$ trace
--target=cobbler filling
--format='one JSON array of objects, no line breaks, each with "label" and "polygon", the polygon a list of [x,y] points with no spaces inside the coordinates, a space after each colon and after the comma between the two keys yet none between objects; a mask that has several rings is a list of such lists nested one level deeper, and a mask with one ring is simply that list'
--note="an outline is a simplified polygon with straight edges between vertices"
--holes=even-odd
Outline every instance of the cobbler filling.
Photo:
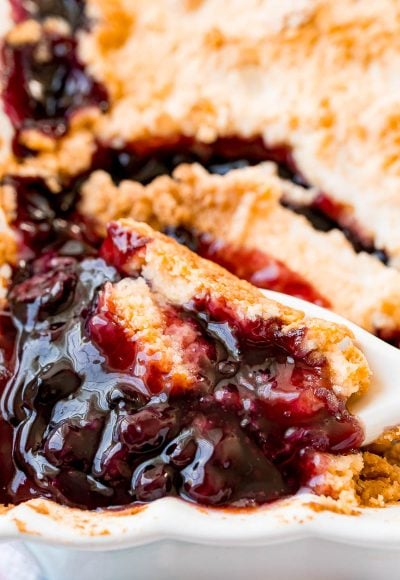
[{"label": "cobbler filling", "polygon": [[360,446],[363,436],[360,426],[347,411],[344,402],[333,393],[326,361],[319,353],[305,349],[306,327],[283,333],[280,319],[244,319],[222,297],[198,296],[181,308],[160,302],[166,334],[180,338],[184,361],[192,370],[184,385],[166,371],[159,356],[149,355],[147,343],[128,338],[123,326],[108,306],[106,289],[127,276],[127,262],[150,241],[114,226],[99,252],[99,242],[73,212],[73,202],[53,194],[50,203],[37,183],[27,178],[19,182],[18,229],[21,234],[21,259],[8,294],[9,308],[0,315],[1,374],[0,472],[0,503],[18,503],[34,497],[46,497],[67,505],[91,509],[149,501],[171,495],[208,505],[254,505],[292,494],[325,468],[315,460],[315,452],[344,453]]},{"label": "cobbler filling", "polygon": [[279,175],[306,188],[306,184],[296,167],[291,154],[290,148],[283,146],[267,147],[262,138],[222,137],[210,144],[197,141],[193,138],[178,135],[170,138],[152,138],[128,144],[121,148],[113,147],[103,143],[99,143],[92,161],[92,169],[103,169],[110,173],[117,184],[124,179],[131,179],[147,184],[160,175],[171,174],[176,167],[183,163],[198,163],[204,166],[209,172],[224,175],[233,169],[245,167],[267,161],[271,161],[277,164]]},{"label": "cobbler filling", "polygon": [[12,187],[16,195],[17,216],[14,225],[15,234],[19,243],[19,255],[20,261],[26,262],[31,260],[46,251],[55,251],[64,256],[97,255],[97,250],[102,241],[92,231],[91,224],[75,211],[75,207],[78,194],[79,180],[63,191],[58,194],[52,193],[41,178],[36,178],[16,176],[8,176],[2,181],[6,185]]},{"label": "cobbler filling", "polygon": [[14,141],[15,154],[20,155],[28,154],[29,150],[19,142],[21,131],[25,129],[36,129],[51,137],[59,137],[66,133],[71,117],[78,111],[88,107],[94,107],[103,111],[108,107],[107,93],[104,87],[95,81],[87,72],[77,56],[77,40],[71,36],[63,36],[53,33],[45,33],[39,42],[21,44],[16,46],[6,42],[3,47],[2,55],[5,80],[3,99],[5,110],[16,130]]},{"label": "cobbler filling", "polygon": [[33,18],[42,21],[50,17],[54,17],[61,18],[67,22],[73,31],[86,25],[87,22],[85,14],[85,0],[10,0],[13,18],[15,22],[19,23],[29,18]]}]

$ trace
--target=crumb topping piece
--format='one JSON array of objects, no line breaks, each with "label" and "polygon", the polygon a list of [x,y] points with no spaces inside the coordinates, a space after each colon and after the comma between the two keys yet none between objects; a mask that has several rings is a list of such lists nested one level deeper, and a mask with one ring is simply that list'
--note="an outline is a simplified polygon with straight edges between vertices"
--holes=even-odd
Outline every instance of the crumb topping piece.
[{"label": "crumb topping piece", "polygon": [[[110,220],[128,216],[150,223],[153,227],[170,233],[204,256],[219,263],[240,277],[245,278],[257,286],[274,289],[296,295],[330,307],[338,313],[369,330],[389,339],[397,334],[400,328],[400,273],[364,252],[356,253],[342,233],[337,230],[326,232],[317,231],[306,219],[281,205],[282,200],[295,198],[299,188],[278,177],[272,164],[265,163],[254,167],[233,170],[223,176],[211,174],[197,164],[178,166],[172,177],[161,176],[145,187],[134,181],[124,180],[117,187],[108,174],[101,171],[94,172],[82,187],[82,199],[79,206],[82,214],[92,217],[100,235],[104,235],[106,225]],[[280,270],[282,262],[289,271]],[[266,256],[257,258],[257,251]]]}]

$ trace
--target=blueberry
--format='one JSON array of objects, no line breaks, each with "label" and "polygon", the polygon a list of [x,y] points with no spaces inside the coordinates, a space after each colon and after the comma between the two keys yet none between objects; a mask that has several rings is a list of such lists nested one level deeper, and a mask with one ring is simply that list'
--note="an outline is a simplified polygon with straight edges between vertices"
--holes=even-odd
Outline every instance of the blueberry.
[{"label": "blueberry", "polygon": [[159,462],[151,462],[139,467],[134,473],[132,479],[132,492],[135,496],[137,501],[147,502],[156,500],[174,493],[174,485],[175,473],[172,467]]},{"label": "blueberry", "polygon": [[167,439],[171,439],[176,433],[178,429],[178,415],[177,410],[167,406],[158,405],[151,406],[151,405],[131,415],[126,415],[121,418],[119,425],[119,439],[131,452],[140,453],[146,452],[161,447]]},{"label": "blueberry", "polygon": [[52,429],[45,442],[44,451],[47,458],[53,465],[65,467],[71,465],[84,470],[89,469],[96,451],[102,423],[100,419],[95,419],[88,423],[84,421],[80,424],[71,420],[67,420]]},{"label": "blueberry", "polygon": [[12,307],[13,313],[20,318],[25,318],[28,314],[29,306],[35,304],[36,316],[38,320],[44,320],[48,317],[59,313],[66,309],[73,299],[73,292],[77,282],[77,278],[75,273],[61,270],[56,270],[36,275],[14,287],[10,292],[9,297]]}]

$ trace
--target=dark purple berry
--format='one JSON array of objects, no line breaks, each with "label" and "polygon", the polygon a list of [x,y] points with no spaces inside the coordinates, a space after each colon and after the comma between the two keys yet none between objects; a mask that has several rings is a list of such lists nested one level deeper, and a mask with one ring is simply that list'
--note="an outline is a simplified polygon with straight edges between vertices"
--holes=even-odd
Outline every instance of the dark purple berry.
[{"label": "dark purple berry", "polygon": [[139,468],[134,474],[132,480],[132,492],[135,496],[136,500],[142,502],[148,502],[165,497],[174,493],[174,480],[175,476],[174,471],[171,466],[160,463],[153,464],[149,463]]},{"label": "dark purple berry", "polygon": [[177,433],[179,426],[178,411],[171,407],[159,405],[155,406],[149,406],[133,414],[122,417],[119,424],[119,440],[126,446],[130,452],[137,453],[143,453],[160,447]]}]

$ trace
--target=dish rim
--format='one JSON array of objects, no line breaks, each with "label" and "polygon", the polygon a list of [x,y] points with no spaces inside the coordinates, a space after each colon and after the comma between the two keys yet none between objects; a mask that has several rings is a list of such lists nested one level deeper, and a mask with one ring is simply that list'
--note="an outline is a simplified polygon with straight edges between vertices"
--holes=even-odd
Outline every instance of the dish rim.
[{"label": "dish rim", "polygon": [[391,549],[400,549],[400,506],[389,506],[385,508],[356,508],[352,514],[348,515],[329,510],[325,499],[308,493],[301,493],[296,496],[256,508],[238,509],[237,510],[205,507],[190,503],[178,498],[164,498],[143,506],[134,506],[121,510],[106,510],[94,512],[66,507],[45,499],[35,499],[6,509],[0,515],[0,541],[20,539],[85,550],[113,550],[145,545],[164,540],[219,546],[261,546],[310,538],[315,538],[358,546]]}]

